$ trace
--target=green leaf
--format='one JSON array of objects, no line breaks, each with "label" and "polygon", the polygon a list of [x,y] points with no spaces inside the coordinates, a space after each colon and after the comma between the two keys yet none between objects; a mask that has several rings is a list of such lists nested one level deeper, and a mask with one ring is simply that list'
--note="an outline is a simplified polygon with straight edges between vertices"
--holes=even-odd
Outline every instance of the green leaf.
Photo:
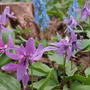
[{"label": "green leaf", "polygon": [[87,31],[87,35],[90,39],[90,31]]},{"label": "green leaf", "polygon": [[64,60],[62,56],[57,56],[56,54],[54,55],[48,55],[49,59],[52,61],[56,62],[58,64],[63,64],[64,62]]},{"label": "green leaf", "polygon": [[82,41],[83,42],[78,45],[80,46],[84,49],[90,44],[89,40],[90,41],[89,39],[85,39]]},{"label": "green leaf", "polygon": [[[33,73],[34,76],[47,76],[51,69],[46,65],[38,62],[37,62],[32,65]],[[29,72],[31,75],[31,69],[29,67]]]},{"label": "green leaf", "polygon": [[85,75],[88,77],[90,74],[90,67],[88,67],[85,71]]},{"label": "green leaf", "polygon": [[51,69],[47,77],[44,82],[41,86],[39,90],[44,90],[46,86],[47,86],[49,81],[50,81],[50,78],[52,74],[53,69]]},{"label": "green leaf", "polygon": [[64,85],[63,90],[69,90],[67,86],[68,85]]},{"label": "green leaf", "polygon": [[[82,51],[85,52],[90,51],[90,39],[85,39],[81,41],[83,42],[78,45],[79,46],[83,48]],[[74,54],[78,53],[79,51],[78,49],[75,53],[74,51]],[[79,39],[78,41],[80,41]]]},{"label": "green leaf", "polygon": [[78,74],[76,74],[70,78],[72,78],[72,80],[76,80],[86,85],[90,85],[90,77],[86,77]]},{"label": "green leaf", "polygon": [[1,57],[0,55],[0,67],[1,67],[7,64],[11,61],[6,55],[2,55]]},{"label": "green leaf", "polygon": [[[53,88],[59,88],[59,84],[55,83],[53,80],[49,80],[48,84],[47,85],[44,90],[56,90]],[[39,81],[34,83],[34,85],[33,85],[35,89],[40,90],[39,88],[40,88],[45,81],[45,79],[43,79]],[[55,89],[58,90],[60,89]]]},{"label": "green leaf", "polygon": [[89,90],[90,89],[90,85],[83,85],[78,82],[74,82],[73,84],[72,82],[71,89],[72,90]]},{"label": "green leaf", "polygon": [[19,82],[17,82],[17,80],[12,77],[11,76],[0,72],[0,90],[21,90],[21,88]]},{"label": "green leaf", "polygon": [[67,62],[65,66],[66,74],[69,76],[73,76],[76,71],[77,71],[77,67],[74,67],[73,69],[72,64],[70,60],[69,62]]},{"label": "green leaf", "polygon": [[[38,90],[57,90],[56,88],[59,88],[59,84],[55,70],[53,69],[50,70],[50,71],[45,79],[43,79],[39,81],[34,83],[34,88],[38,89]],[[56,79],[55,78],[56,78]],[[55,88],[55,89],[54,89]]]}]

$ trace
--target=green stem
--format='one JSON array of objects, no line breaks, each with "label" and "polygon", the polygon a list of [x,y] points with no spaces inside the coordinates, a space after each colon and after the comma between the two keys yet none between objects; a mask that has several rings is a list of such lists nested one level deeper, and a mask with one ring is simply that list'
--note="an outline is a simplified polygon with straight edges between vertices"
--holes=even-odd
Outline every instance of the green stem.
[{"label": "green stem", "polygon": [[73,63],[71,59],[71,71],[73,68]]},{"label": "green stem", "polygon": [[65,53],[64,61],[64,65],[63,76],[63,86],[65,82],[65,70],[66,58],[67,55]]},{"label": "green stem", "polygon": [[33,69],[31,64],[31,77],[32,89],[33,90]]},{"label": "green stem", "polygon": [[[90,15],[89,17],[89,24],[90,26]],[[90,59],[90,51],[89,53],[89,61]],[[90,31],[90,27],[89,26],[89,31]]]}]

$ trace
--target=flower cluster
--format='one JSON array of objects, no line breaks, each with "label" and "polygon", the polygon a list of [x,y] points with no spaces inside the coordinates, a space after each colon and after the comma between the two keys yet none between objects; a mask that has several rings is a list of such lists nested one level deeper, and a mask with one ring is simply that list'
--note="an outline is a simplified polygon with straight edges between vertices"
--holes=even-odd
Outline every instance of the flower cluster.
[{"label": "flower cluster", "polygon": [[[82,50],[82,48],[78,46],[79,42],[77,40],[77,35],[75,35],[74,30],[73,32],[72,28],[76,26],[77,22],[74,26],[74,22],[75,22],[73,17],[71,14],[70,19],[70,21],[66,21],[70,24],[69,28],[71,29],[71,33],[70,32],[71,37],[66,37],[65,39],[61,39],[60,35],[57,33],[58,38],[60,41],[56,43],[52,43],[50,44],[54,46],[49,46],[45,48],[44,49],[42,44],[39,44],[37,49],[36,50],[35,43],[35,42],[33,38],[31,38],[26,42],[26,46],[25,47],[22,45],[19,47],[17,47],[13,45],[13,41],[9,33],[9,39],[7,44],[5,46],[2,39],[2,33],[0,33],[0,53],[5,53],[9,58],[15,60],[13,61],[17,61],[17,63],[10,63],[2,67],[3,70],[8,71],[16,71],[17,73],[17,79],[18,81],[22,81],[22,82],[25,88],[28,83],[29,79],[28,67],[36,61],[38,61],[42,56],[44,52],[53,50],[57,52],[57,55],[65,57],[66,54],[68,60],[72,57],[70,56],[74,56],[73,53],[76,49]],[[7,29],[2,25],[5,25],[7,22],[9,17],[11,18],[15,18],[14,16],[10,14],[10,8],[8,7],[6,7],[3,13],[0,17],[0,26],[4,27],[5,29],[3,30],[7,31]],[[48,17],[46,16],[48,15],[44,14],[47,11],[43,11],[44,8],[45,10],[44,3],[41,1],[43,0],[36,0],[35,3],[37,4],[34,5],[37,6],[34,8],[39,9],[39,8],[35,8],[37,7],[40,7],[41,12],[42,11],[41,14],[42,14],[44,15],[39,15],[39,19],[41,19],[42,16]],[[45,23],[47,23],[46,19],[44,22]],[[37,22],[35,23],[39,24],[38,20]],[[2,31],[2,28],[0,28],[0,31]],[[36,12],[34,13],[39,13],[39,12],[40,11]],[[15,52],[10,52],[13,50]],[[44,17],[43,21],[45,19]],[[38,17],[36,18],[38,19]],[[36,2],[39,2],[37,3]]]},{"label": "flower cluster", "polygon": [[[81,25],[79,25],[79,24],[76,20],[77,16],[77,12],[79,12],[80,11],[78,2],[76,1],[78,0],[74,0],[74,3],[70,5],[72,6],[69,8],[69,14],[68,12],[69,17],[64,20],[64,24],[67,24],[68,26],[66,30],[69,32],[73,29],[75,29],[77,25],[82,29],[83,29]],[[81,19],[84,21],[85,20],[87,20],[90,15],[89,1],[90,0],[86,0],[86,2],[82,11],[80,18]]]},{"label": "flower cluster", "polygon": [[74,18],[75,20],[77,16],[77,12],[81,9],[79,9],[79,5],[77,1],[78,0],[74,0],[73,3],[73,5],[72,3],[69,9],[68,15],[70,16],[71,14]]},{"label": "flower cluster", "polygon": [[34,12],[35,16],[35,22],[38,26],[39,24],[41,28],[40,27],[40,31],[45,31],[46,28],[48,28],[48,25],[50,21],[49,16],[47,14],[47,10],[45,6],[46,5],[45,1],[41,0],[35,0],[33,1],[35,9],[35,14]]}]

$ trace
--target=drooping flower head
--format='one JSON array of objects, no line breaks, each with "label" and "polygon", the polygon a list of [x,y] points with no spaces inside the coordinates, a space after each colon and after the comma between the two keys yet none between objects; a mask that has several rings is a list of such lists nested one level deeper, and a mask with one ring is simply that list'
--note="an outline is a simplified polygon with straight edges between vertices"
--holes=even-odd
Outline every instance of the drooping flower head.
[{"label": "drooping flower head", "polygon": [[88,19],[88,16],[90,16],[90,10],[89,5],[89,1],[87,0],[82,11],[81,16],[82,17],[80,17],[83,21]]},{"label": "drooping flower head", "polygon": [[[22,80],[24,86],[26,86],[29,80],[28,68],[29,64],[30,66],[32,62],[33,65],[33,63],[41,58],[43,54],[46,50],[47,49],[44,49],[42,44],[39,44],[38,48],[36,49],[34,40],[35,39],[31,38],[27,41],[25,48],[22,44],[20,47],[21,48],[16,47],[12,47],[7,49],[6,54],[8,57],[14,60],[18,61],[18,64],[11,63],[1,68],[4,70],[9,71],[17,71],[17,80],[20,81]],[[9,51],[13,50],[17,53],[13,53]]]},{"label": "drooping flower head", "polygon": [[2,36],[0,36],[0,53],[2,56],[5,52],[6,54],[6,49],[7,49],[13,46],[13,40],[10,34],[9,37],[7,45],[6,43],[5,45],[2,39]]},{"label": "drooping flower head", "polygon": [[61,41],[53,43],[50,44],[54,46],[48,46],[47,48],[48,50],[52,50],[56,51],[58,56],[64,56],[62,57],[68,56],[66,57],[68,61],[69,59],[70,61],[71,56],[75,56],[73,54],[74,51],[78,49],[81,50],[82,50],[82,47],[81,47],[77,45],[81,43],[79,41],[78,43],[77,36],[74,32],[75,31],[71,30],[71,38],[67,37],[65,39],[61,39],[60,35],[57,33],[58,39]]},{"label": "drooping flower head", "polygon": [[61,39],[59,35],[60,34],[57,34],[60,41],[55,45],[56,44],[52,43],[50,44],[53,45],[57,47],[57,51],[56,49],[58,56],[63,56],[63,58],[66,54],[67,56],[67,60],[69,60],[71,56],[73,56],[71,48],[71,43],[69,42],[69,38],[67,36],[65,39]]},{"label": "drooping flower head", "polygon": [[3,25],[6,25],[8,21],[9,18],[15,18],[15,16],[11,15],[10,12],[10,7],[7,7],[3,10],[5,11],[1,14],[3,15],[0,15],[0,36],[1,34],[2,29],[3,30],[7,32],[11,32],[11,31],[4,27],[6,26]]},{"label": "drooping flower head", "polygon": [[68,18],[64,20],[64,24],[67,24],[68,26],[66,30],[69,32],[71,31],[71,28],[72,30],[76,28],[76,26],[78,26],[83,30],[81,25],[76,21],[72,15],[70,15],[69,18]]},{"label": "drooping flower head", "polygon": [[49,16],[47,14],[47,10],[45,6],[46,4],[46,2],[42,0],[33,0],[34,5],[35,9],[35,14],[34,12],[35,18],[35,23],[38,25],[40,25],[40,31],[45,31],[46,29],[47,27],[48,29],[48,25],[50,21]]}]

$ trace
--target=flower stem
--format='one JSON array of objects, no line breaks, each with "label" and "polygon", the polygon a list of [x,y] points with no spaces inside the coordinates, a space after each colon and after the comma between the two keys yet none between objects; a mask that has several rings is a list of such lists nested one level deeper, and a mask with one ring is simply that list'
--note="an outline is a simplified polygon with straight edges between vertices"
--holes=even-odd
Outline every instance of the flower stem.
[{"label": "flower stem", "polygon": [[33,69],[31,64],[31,77],[32,89],[33,90]]},{"label": "flower stem", "polygon": [[[89,24],[90,26],[90,15],[89,17]],[[89,61],[90,59],[90,51],[89,53]],[[90,27],[89,26],[89,31],[90,31]]]},{"label": "flower stem", "polygon": [[65,53],[64,61],[64,65],[63,76],[63,86],[65,82],[65,70],[66,58],[67,55]]}]

